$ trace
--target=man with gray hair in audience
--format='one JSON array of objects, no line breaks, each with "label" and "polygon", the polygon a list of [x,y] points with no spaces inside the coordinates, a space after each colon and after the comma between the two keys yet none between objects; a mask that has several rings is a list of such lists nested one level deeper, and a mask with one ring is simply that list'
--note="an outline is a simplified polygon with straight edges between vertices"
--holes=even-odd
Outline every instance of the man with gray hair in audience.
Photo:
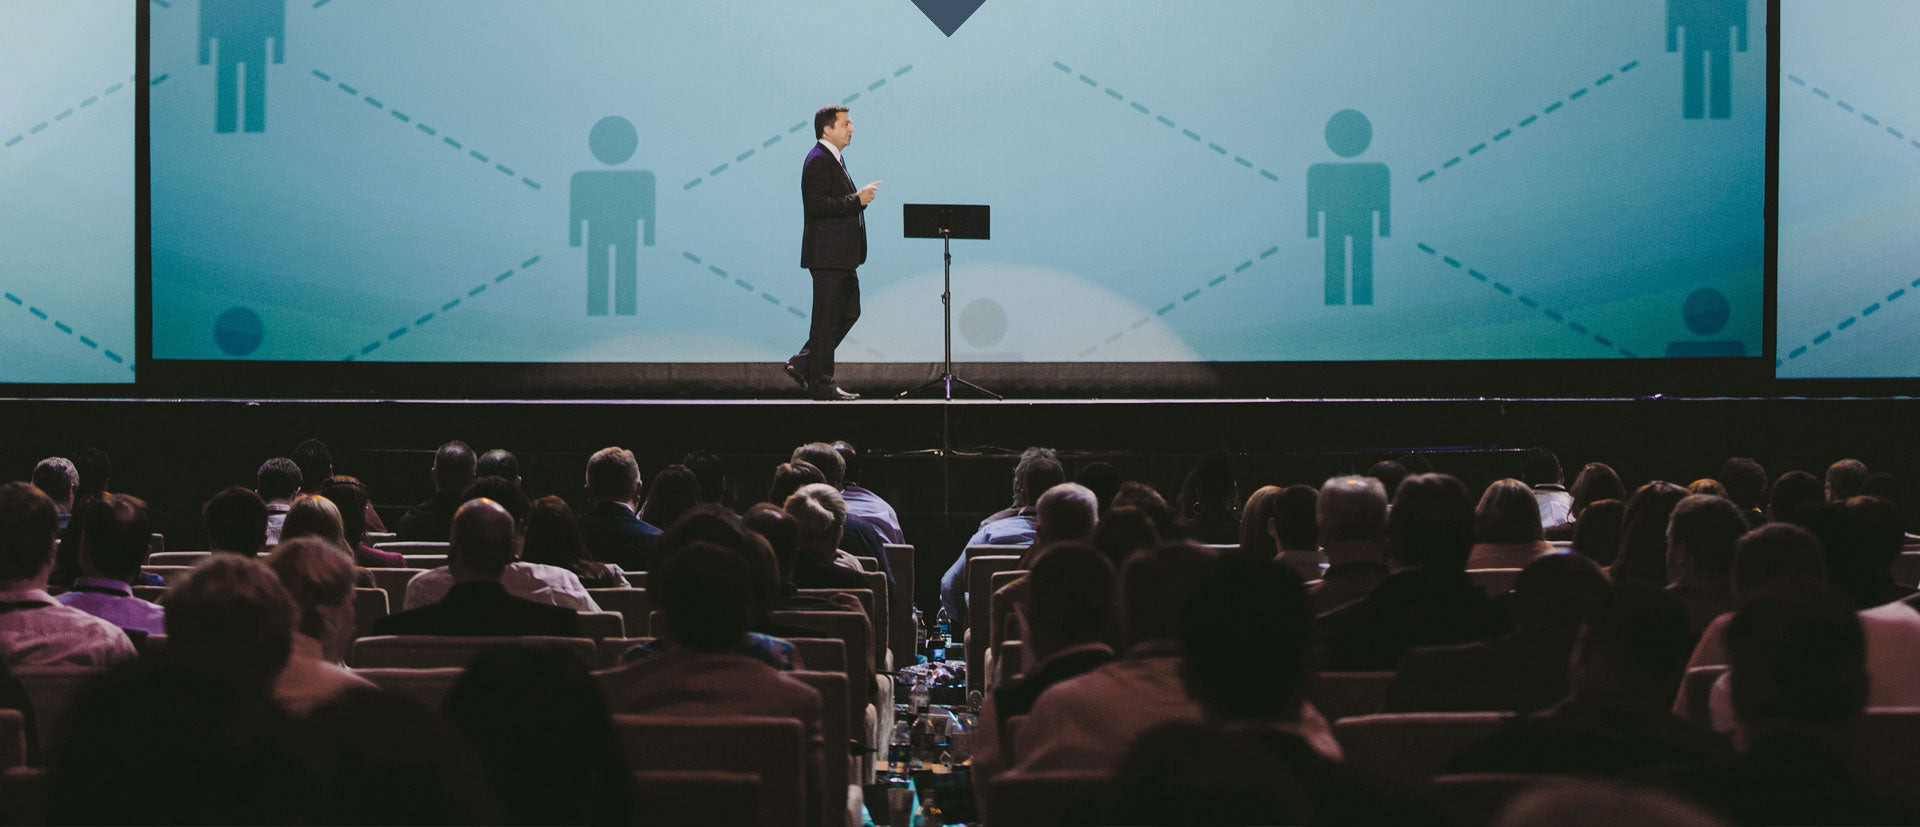
[{"label": "man with gray hair in audience", "polygon": [[649,567],[651,550],[663,531],[639,518],[636,503],[641,482],[639,466],[632,452],[617,446],[610,446],[594,453],[587,464],[585,482],[589,505],[588,510],[576,518],[584,542],[596,561],[615,564],[627,571],[646,571]]},{"label": "man with gray hair in audience", "polygon": [[1320,490],[1315,510],[1319,539],[1329,564],[1318,583],[1309,588],[1309,600],[1316,616],[1341,607],[1363,598],[1388,576],[1386,532],[1388,495],[1379,479],[1363,476],[1346,476],[1328,479]]},{"label": "man with gray hair in audience", "polygon": [[[1091,541],[1098,523],[1099,509],[1097,495],[1086,486],[1069,482],[1054,486],[1041,495],[1035,506],[1037,522],[1035,541],[1022,556],[1018,569],[1031,571],[1045,549],[1057,543]],[[1008,607],[1006,614],[989,619],[993,645],[1005,640],[1030,640],[1028,618],[1032,611],[1032,584],[1030,576],[1023,576],[994,592],[994,604]],[[1009,676],[1023,672],[1026,664],[1003,664],[996,666],[999,672]]]},{"label": "man with gray hair in audience", "polygon": [[33,469],[31,479],[33,485],[48,496],[56,506],[59,527],[64,530],[70,521],[75,492],[79,483],[79,474],[73,463],[66,458],[55,456],[41,460]]}]

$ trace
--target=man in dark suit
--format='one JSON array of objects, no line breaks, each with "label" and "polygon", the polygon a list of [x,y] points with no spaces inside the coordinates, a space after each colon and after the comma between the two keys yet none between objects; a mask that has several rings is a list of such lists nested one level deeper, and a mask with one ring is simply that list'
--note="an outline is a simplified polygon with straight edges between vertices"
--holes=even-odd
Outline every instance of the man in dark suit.
[{"label": "man in dark suit", "polygon": [[509,595],[499,578],[516,556],[518,534],[514,518],[496,502],[482,498],[465,503],[455,514],[451,528],[448,563],[455,582],[445,597],[438,602],[388,616],[375,621],[375,635],[435,635],[482,636],[543,635],[574,637],[582,635],[577,612],[570,609],[533,602]]},{"label": "man in dark suit", "polygon": [[879,180],[856,190],[841,153],[854,135],[849,113],[845,106],[826,106],[817,111],[814,122],[818,143],[808,154],[803,167],[802,188],[805,219],[801,266],[810,270],[814,283],[810,338],[800,352],[785,362],[785,372],[818,400],[851,400],[859,397],[838,387],[835,378],[835,350],[860,316],[859,289],[856,268],[866,261],[866,239],[863,212],[875,197]]},{"label": "man in dark suit", "polygon": [[647,571],[650,567],[650,552],[663,530],[640,519],[634,504],[641,482],[637,461],[631,452],[617,446],[601,449],[590,458],[586,473],[586,486],[590,504],[588,510],[576,517],[582,538],[594,560],[617,565],[629,571]]}]

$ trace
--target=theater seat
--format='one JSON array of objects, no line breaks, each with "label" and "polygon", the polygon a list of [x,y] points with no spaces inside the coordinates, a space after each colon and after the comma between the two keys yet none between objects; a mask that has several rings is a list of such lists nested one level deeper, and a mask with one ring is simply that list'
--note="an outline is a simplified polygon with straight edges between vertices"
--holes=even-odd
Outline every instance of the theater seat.
[{"label": "theater seat", "polygon": [[1007,771],[992,781],[985,820],[995,827],[1054,827],[1069,822],[1069,817],[1078,815],[1094,807],[1109,785],[1110,779],[1105,773],[1075,770],[1028,773]]},{"label": "theater seat", "polygon": [[149,554],[146,565],[154,566],[183,566],[190,567],[197,564],[211,555],[210,551],[175,551]]},{"label": "theater seat", "polygon": [[443,667],[439,668],[364,668],[352,670],[355,674],[370,681],[383,690],[418,702],[437,713],[441,710],[445,696],[464,670],[458,667]]},{"label": "theater seat", "polygon": [[1683,678],[1680,689],[1681,707],[1675,711],[1682,717],[1700,726],[1709,728],[1713,727],[1710,702],[1713,685],[1730,669],[1727,665],[1708,665],[1688,668]]},{"label": "theater seat", "polygon": [[377,621],[391,613],[392,604],[387,591],[376,588],[356,588],[354,601],[355,621],[355,637],[364,637],[373,635],[373,626]]},{"label": "theater seat", "polygon": [[721,772],[757,776],[758,815],[749,821],[701,820],[692,823],[735,824],[756,824],[762,827],[797,827],[808,823],[804,726],[796,719],[741,716],[687,717],[617,714],[613,716],[616,732],[631,769],[636,772]]},{"label": "theater seat", "polygon": [[539,636],[470,637],[411,635],[365,637],[355,640],[347,663],[354,668],[402,668],[419,669],[453,667],[464,668],[477,653],[489,647],[508,644],[560,648],[573,654],[590,670],[596,665],[597,651],[593,639]]},{"label": "theater seat", "polygon": [[1310,693],[1310,700],[1328,721],[1344,718],[1376,714],[1383,709],[1387,690],[1395,674],[1391,671],[1372,672],[1326,672],[1319,675]]},{"label": "theater seat", "polygon": [[23,686],[33,707],[38,748],[37,754],[44,758],[64,733],[67,720],[78,694],[88,682],[107,671],[100,668],[64,666],[21,666],[12,668],[12,674]]},{"label": "theater seat", "polygon": [[1467,574],[1474,584],[1479,586],[1490,596],[1501,596],[1511,591],[1522,569],[1518,568],[1488,568],[1486,569],[1469,569]]},{"label": "theater seat", "polygon": [[760,777],[757,773],[689,770],[649,770],[632,772],[633,825],[637,827],[684,827],[688,825],[746,825],[755,823],[760,811]]},{"label": "theater seat", "polygon": [[27,736],[25,716],[22,711],[11,709],[0,709],[0,770],[25,766],[27,762]]},{"label": "theater seat", "polygon": [[1411,787],[1424,787],[1455,754],[1495,733],[1511,713],[1497,712],[1473,712],[1469,713],[1410,713],[1369,715],[1345,718],[1334,723],[1334,735],[1344,750],[1347,764]]}]

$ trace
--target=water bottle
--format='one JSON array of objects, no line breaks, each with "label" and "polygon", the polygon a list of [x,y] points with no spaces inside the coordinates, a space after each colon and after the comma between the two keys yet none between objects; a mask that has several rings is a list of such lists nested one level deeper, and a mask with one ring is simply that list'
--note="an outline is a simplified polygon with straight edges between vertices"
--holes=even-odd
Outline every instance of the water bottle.
[{"label": "water bottle", "polygon": [[909,696],[910,707],[915,715],[925,716],[930,706],[930,686],[926,680],[916,680],[911,686]]},{"label": "water bottle", "polygon": [[888,771],[892,776],[905,778],[909,773],[912,760],[912,742],[911,723],[902,719],[895,724],[891,738],[887,757]]},{"label": "water bottle", "polygon": [[938,661],[947,660],[946,651],[951,644],[952,639],[951,618],[943,605],[937,612],[935,622],[935,636],[938,641],[938,650],[934,653],[933,660]]},{"label": "water bottle", "polygon": [[916,605],[913,609],[913,621],[916,637],[915,646],[916,658],[919,663],[928,663],[928,652],[929,634],[926,620],[923,613]]}]

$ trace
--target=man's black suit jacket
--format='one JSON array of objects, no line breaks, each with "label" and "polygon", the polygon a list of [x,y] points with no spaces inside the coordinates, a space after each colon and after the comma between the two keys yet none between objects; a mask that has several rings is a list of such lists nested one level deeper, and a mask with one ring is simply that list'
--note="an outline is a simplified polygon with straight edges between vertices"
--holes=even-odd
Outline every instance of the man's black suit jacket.
[{"label": "man's black suit jacket", "polygon": [[651,550],[663,530],[642,520],[628,508],[610,501],[599,501],[576,519],[583,540],[596,561],[615,564],[628,571],[648,571],[652,567]]},{"label": "man's black suit jacket", "polygon": [[865,263],[867,252],[866,237],[861,215],[866,206],[860,203],[857,190],[842,164],[821,144],[817,142],[805,160],[801,184],[805,213],[801,267],[810,269],[852,270]]},{"label": "man's black suit jacket", "polygon": [[441,601],[381,618],[375,622],[373,632],[377,635],[503,636],[535,635],[577,637],[582,635],[578,613],[572,609],[529,601],[510,595],[499,581],[470,581],[455,584]]}]

